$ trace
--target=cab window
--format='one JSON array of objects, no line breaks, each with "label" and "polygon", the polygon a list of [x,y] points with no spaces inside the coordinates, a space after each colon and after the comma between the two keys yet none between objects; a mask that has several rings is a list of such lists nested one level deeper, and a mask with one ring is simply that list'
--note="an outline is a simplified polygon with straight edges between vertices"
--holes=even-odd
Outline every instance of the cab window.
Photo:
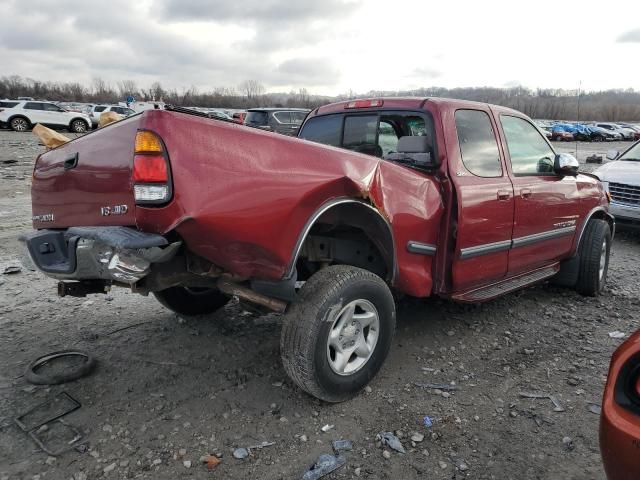
[{"label": "cab window", "polygon": [[[385,157],[389,154],[397,151],[399,138],[405,136],[423,136],[428,137],[431,130],[431,124],[426,115],[417,114],[412,112],[385,112],[370,114],[338,114],[315,117],[308,120],[303,127],[298,137],[321,143],[341,147],[378,157]],[[428,142],[432,153],[433,149],[432,142]]]},{"label": "cab window", "polygon": [[496,137],[489,117],[486,112],[478,110],[457,110],[455,114],[456,128],[462,161],[466,169],[475,176],[484,177],[501,177],[503,172]]},{"label": "cab window", "polygon": [[555,154],[549,145],[536,128],[530,123],[522,118],[506,115],[501,115],[501,122],[508,148],[513,173],[517,176],[525,176],[554,175],[554,162]]}]

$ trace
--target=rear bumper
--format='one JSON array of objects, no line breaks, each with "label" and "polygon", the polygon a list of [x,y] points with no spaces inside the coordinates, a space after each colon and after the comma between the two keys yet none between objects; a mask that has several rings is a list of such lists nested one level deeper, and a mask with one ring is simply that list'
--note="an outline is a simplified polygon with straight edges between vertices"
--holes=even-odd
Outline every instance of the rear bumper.
[{"label": "rear bumper", "polygon": [[39,230],[19,237],[24,246],[23,262],[27,268],[38,269],[50,277],[60,280],[106,280],[120,283],[133,284],[145,277],[150,271],[152,263],[165,262],[174,257],[182,242],[170,243],[161,235],[145,233],[128,227],[73,227],[65,230]]}]

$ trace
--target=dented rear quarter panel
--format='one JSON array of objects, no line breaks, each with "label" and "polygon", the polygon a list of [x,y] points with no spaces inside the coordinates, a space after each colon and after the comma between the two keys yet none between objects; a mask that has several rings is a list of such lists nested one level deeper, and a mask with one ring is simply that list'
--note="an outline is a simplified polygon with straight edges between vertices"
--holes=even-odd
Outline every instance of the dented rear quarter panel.
[{"label": "dented rear quarter panel", "polygon": [[346,197],[368,201],[388,220],[394,236],[397,262],[394,286],[405,293],[417,296],[429,295],[432,288],[432,257],[409,253],[405,244],[410,240],[436,245],[443,206],[436,177],[369,156],[234,124],[165,111],[149,111],[142,117],[141,128],[152,130],[162,137],[168,150],[172,170],[174,195],[170,204],[162,208],[136,207],[136,224],[141,230],[165,234],[175,230],[192,251],[230,272],[242,277],[278,280],[284,276],[299,238],[308,220],[323,204],[332,199]]}]

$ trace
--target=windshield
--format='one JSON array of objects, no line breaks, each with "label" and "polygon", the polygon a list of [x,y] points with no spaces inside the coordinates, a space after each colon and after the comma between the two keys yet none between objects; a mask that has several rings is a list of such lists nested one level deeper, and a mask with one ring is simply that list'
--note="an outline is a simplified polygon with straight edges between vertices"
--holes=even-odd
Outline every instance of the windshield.
[{"label": "windshield", "polygon": [[640,161],[640,141],[633,146],[626,152],[618,158],[618,160],[631,161]]}]

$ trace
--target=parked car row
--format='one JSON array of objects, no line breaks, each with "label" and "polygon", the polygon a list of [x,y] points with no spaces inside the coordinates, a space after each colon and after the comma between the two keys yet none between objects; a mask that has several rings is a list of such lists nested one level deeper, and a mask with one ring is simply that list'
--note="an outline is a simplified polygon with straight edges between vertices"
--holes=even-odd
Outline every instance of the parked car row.
[{"label": "parked car row", "polygon": [[548,138],[553,141],[585,141],[592,142],[615,141],[627,140],[631,141],[640,139],[640,126],[624,123],[602,122],[580,123],[558,122],[548,122],[538,121],[538,125]]}]

